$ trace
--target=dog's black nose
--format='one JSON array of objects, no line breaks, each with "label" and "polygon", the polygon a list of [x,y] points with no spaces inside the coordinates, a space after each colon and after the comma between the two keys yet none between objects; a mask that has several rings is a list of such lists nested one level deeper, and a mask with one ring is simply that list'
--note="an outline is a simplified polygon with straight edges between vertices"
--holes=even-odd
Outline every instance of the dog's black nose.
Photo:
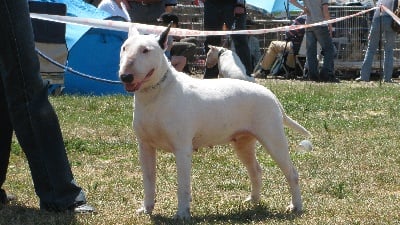
[{"label": "dog's black nose", "polygon": [[134,79],[134,78],[133,74],[122,74],[120,77],[121,81],[125,83],[131,83]]}]

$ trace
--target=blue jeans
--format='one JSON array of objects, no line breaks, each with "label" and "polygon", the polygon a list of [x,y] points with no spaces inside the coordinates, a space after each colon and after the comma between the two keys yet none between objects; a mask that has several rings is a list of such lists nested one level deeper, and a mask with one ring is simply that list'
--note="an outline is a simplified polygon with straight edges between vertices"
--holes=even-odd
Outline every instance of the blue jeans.
[{"label": "blue jeans", "polygon": [[[40,200],[41,209],[56,211],[61,211],[78,203],[86,203],[85,195],[80,187],[75,184],[67,156],[57,116],[48,99],[48,82],[43,81],[39,72],[40,65],[35,50],[32,27],[26,0],[0,0],[0,77],[0,116],[1,120],[0,151],[0,157],[8,156],[10,151],[11,135],[13,130],[27,158],[31,172],[35,190]],[[5,177],[7,165],[3,164],[0,168],[0,176]],[[8,159],[2,158],[1,163],[8,163]],[[1,180],[1,186],[5,180]]]},{"label": "blue jeans", "polygon": [[[235,22],[235,30],[245,30],[246,20],[246,14],[239,15],[235,16],[233,12],[234,12],[235,4],[233,3],[220,2],[215,0],[216,1],[205,1],[204,6],[204,30],[218,31],[221,30],[224,24],[224,22],[230,31],[234,22]],[[231,35],[235,48],[236,52],[244,65],[246,69],[246,74],[249,75],[252,73],[253,69],[251,59],[250,51],[248,45],[248,40],[246,35]],[[209,49],[208,44],[216,46],[221,46],[221,36],[207,36],[205,42],[205,52],[207,53]],[[218,74],[218,68],[212,69],[206,69],[205,73],[204,78],[217,78]]]},{"label": "blue jeans", "polygon": [[[367,49],[361,69],[360,75],[362,80],[369,81],[371,72],[372,63],[380,41],[381,34],[382,32],[385,38],[384,47],[384,66],[383,64],[384,81],[388,82],[392,80],[393,66],[393,57],[394,53],[393,50],[395,46],[395,41],[397,34],[392,30],[391,25],[392,18],[388,15],[389,16],[375,17],[373,18],[370,30],[369,36],[369,40]],[[381,27],[381,22],[382,22],[382,30]]]},{"label": "blue jeans", "polygon": [[[319,26],[306,29],[306,42],[307,54],[306,52],[308,67],[308,78],[315,80],[320,80],[325,81],[334,78],[334,59],[335,51],[329,31],[328,26]],[[318,67],[319,63],[317,57],[318,52],[317,51],[317,42],[319,42],[324,53],[323,64],[321,70],[322,71],[318,71]]]}]

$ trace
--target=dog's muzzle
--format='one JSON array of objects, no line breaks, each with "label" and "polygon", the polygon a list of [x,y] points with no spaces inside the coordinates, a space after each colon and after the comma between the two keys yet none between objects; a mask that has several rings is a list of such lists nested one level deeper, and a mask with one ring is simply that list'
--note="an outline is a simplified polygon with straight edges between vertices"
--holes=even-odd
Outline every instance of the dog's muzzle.
[{"label": "dog's muzzle", "polygon": [[120,77],[121,81],[125,83],[131,83],[134,79],[134,78],[133,74],[122,74]]}]

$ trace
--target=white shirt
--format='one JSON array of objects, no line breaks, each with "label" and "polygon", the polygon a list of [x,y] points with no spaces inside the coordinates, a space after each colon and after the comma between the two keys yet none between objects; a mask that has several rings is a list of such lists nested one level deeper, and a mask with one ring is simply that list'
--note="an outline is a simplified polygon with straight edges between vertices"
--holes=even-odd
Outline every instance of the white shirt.
[{"label": "white shirt", "polygon": [[119,7],[117,3],[113,0],[102,0],[98,6],[98,9],[100,9],[109,13],[113,16],[119,16],[130,22],[131,21],[128,13],[126,7],[122,1],[121,3],[122,9]]}]

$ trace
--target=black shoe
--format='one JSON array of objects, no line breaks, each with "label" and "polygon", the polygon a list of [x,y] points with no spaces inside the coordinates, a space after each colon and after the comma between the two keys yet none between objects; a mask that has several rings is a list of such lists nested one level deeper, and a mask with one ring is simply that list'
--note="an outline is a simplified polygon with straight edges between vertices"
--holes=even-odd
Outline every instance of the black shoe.
[{"label": "black shoe", "polygon": [[264,78],[264,79],[268,77],[266,76],[270,73],[269,70],[260,69],[256,71],[253,75],[253,77],[258,78]]},{"label": "black shoe", "polygon": [[305,76],[309,79],[308,80],[312,81],[319,82],[321,81],[320,77],[316,76]]},{"label": "black shoe", "polygon": [[321,82],[334,83],[340,83],[340,80],[339,79],[335,77],[335,75],[330,73],[326,73],[320,72],[319,75]]},{"label": "black shoe", "polygon": [[94,213],[96,212],[95,208],[90,205],[86,203],[77,203],[73,205],[67,208],[69,209],[66,209],[70,212],[79,214]]},{"label": "black shoe", "polygon": [[340,83],[340,80],[338,78],[334,77],[330,77],[328,78],[323,80],[323,82],[332,83]]}]

